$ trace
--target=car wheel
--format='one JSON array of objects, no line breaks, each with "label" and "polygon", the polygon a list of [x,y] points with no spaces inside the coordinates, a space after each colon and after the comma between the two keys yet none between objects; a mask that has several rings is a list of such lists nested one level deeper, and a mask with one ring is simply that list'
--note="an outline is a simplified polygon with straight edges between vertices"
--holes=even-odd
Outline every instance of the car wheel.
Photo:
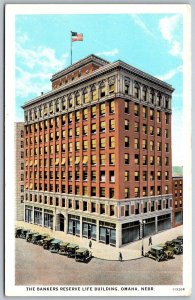
[{"label": "car wheel", "polygon": [[156,259],[159,263],[160,259],[158,256]]}]

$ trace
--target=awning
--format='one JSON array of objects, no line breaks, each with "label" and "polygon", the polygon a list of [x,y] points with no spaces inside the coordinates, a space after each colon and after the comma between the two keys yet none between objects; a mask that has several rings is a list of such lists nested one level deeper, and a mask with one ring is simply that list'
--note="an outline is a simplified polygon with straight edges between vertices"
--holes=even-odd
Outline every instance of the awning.
[{"label": "awning", "polygon": [[80,157],[76,157],[75,162],[76,165],[80,163]]}]

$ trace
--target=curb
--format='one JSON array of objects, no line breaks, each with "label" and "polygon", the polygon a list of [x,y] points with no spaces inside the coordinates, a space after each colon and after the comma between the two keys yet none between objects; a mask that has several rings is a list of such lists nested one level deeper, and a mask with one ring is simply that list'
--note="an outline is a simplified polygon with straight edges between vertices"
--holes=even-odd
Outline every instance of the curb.
[{"label": "curb", "polygon": [[[120,261],[116,259],[110,259],[102,258],[94,256],[92,257],[100,260],[109,261],[116,261],[120,262],[122,261]],[[135,260],[141,259],[146,257],[139,257],[137,258],[127,259],[123,259],[122,262]]]}]

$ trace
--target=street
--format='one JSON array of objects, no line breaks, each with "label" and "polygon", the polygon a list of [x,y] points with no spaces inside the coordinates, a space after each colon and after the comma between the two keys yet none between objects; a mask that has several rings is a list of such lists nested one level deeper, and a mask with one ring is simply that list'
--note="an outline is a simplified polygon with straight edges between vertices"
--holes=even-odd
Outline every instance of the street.
[{"label": "street", "polygon": [[157,262],[149,258],[144,258],[122,262],[116,261],[110,261],[93,258],[88,264],[80,263],[71,258],[57,254],[51,253],[39,246],[29,243],[22,239],[18,238],[16,240],[16,262],[15,266],[16,270],[15,284],[18,285],[177,285],[182,284],[182,269],[183,255],[176,255],[174,259],[162,262]]}]

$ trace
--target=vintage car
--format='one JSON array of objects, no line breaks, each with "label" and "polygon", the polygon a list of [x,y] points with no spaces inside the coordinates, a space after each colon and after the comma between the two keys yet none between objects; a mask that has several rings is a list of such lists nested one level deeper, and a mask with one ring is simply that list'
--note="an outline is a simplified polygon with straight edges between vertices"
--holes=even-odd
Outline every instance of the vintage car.
[{"label": "vintage car", "polygon": [[59,249],[58,254],[65,255],[67,255],[67,247],[69,244],[69,242],[61,242],[59,246]]},{"label": "vintage car", "polygon": [[167,241],[165,244],[170,248],[168,249],[172,249],[175,255],[176,254],[177,255],[181,253],[180,246],[179,248],[176,244],[175,246],[175,242],[174,244],[173,241]]},{"label": "vintage car", "polygon": [[54,239],[53,237],[49,237],[43,240],[43,248],[49,250],[51,243]]},{"label": "vintage car", "polygon": [[90,260],[92,256],[91,250],[90,252],[87,248],[80,248],[76,250],[75,256],[75,260],[77,261],[86,262]]},{"label": "vintage car", "polygon": [[179,250],[180,255],[181,254],[183,253],[183,241],[178,239],[173,239],[172,242],[176,248],[177,246]]},{"label": "vintage car", "polygon": [[43,246],[43,243],[45,239],[49,237],[49,235],[47,234],[41,234],[41,238],[37,243],[37,245],[42,246]]},{"label": "vintage car", "polygon": [[31,242],[33,237],[33,236],[37,234],[37,232],[28,232],[26,236],[26,240],[27,242]]},{"label": "vintage car", "polygon": [[177,240],[181,240],[183,244],[183,236],[179,236],[178,235]]},{"label": "vintage car", "polygon": [[38,241],[41,240],[42,236],[42,235],[38,233],[38,234],[33,235],[32,239],[31,240],[32,243],[34,244],[38,244]]},{"label": "vintage car", "polygon": [[144,254],[146,255],[144,256],[152,258],[159,262],[160,261],[167,260],[167,257],[163,248],[159,246],[152,246],[150,250]]},{"label": "vintage car", "polygon": [[78,248],[79,250],[79,246],[76,244],[69,244],[67,247],[67,256],[70,257],[75,257],[76,251]]},{"label": "vintage car", "polygon": [[16,228],[15,229],[15,238],[19,238],[21,234],[23,228],[18,228],[20,227]]},{"label": "vintage car", "polygon": [[174,256],[174,252],[171,246],[170,248],[168,245],[164,244],[159,244],[158,246],[163,248],[166,255],[166,258],[169,259],[173,258]]},{"label": "vintage car", "polygon": [[22,231],[20,237],[24,239],[26,239],[27,234],[30,232],[30,229],[22,229]]},{"label": "vintage car", "polygon": [[49,248],[50,252],[55,253],[57,253],[59,249],[60,245],[60,244],[62,241],[58,239],[54,239],[50,244]]}]

